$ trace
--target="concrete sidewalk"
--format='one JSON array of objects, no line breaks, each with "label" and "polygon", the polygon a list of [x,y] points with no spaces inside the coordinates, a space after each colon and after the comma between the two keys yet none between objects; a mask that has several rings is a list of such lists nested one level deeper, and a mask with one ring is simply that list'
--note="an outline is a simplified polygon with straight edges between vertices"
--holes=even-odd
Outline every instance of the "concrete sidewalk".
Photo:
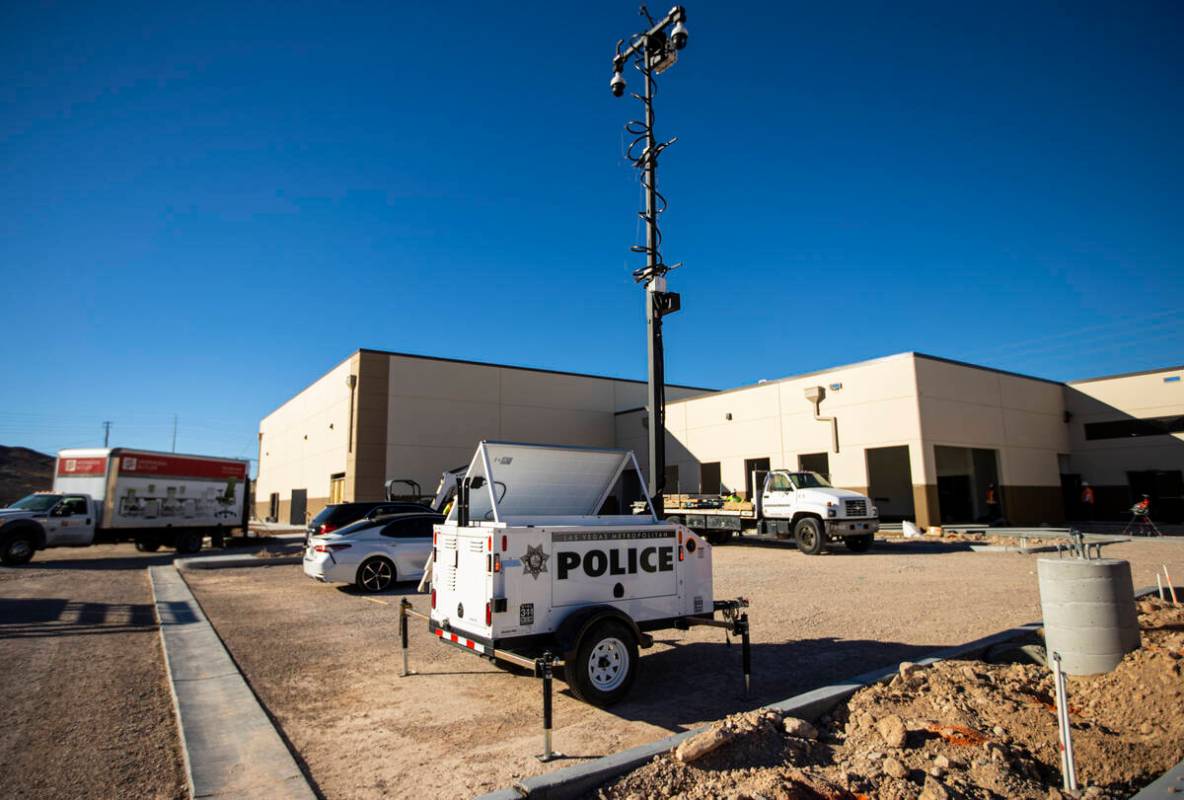
[{"label": "concrete sidewalk", "polygon": [[288,749],[197,604],[187,585],[173,566],[156,566],[149,569],[168,673],[192,798],[218,798],[315,800],[316,796]]}]

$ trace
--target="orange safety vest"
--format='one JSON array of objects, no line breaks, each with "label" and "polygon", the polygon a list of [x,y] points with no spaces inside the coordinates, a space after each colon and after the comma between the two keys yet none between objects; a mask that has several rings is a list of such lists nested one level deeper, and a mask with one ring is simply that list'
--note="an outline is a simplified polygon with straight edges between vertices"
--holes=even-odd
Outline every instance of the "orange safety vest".
[{"label": "orange safety vest", "polygon": [[1093,488],[1088,486],[1083,489],[1081,499],[1084,504],[1094,505],[1095,499]]},{"label": "orange safety vest", "polygon": [[986,502],[988,505],[992,505],[996,504],[995,493],[995,489],[988,489],[986,496]]}]

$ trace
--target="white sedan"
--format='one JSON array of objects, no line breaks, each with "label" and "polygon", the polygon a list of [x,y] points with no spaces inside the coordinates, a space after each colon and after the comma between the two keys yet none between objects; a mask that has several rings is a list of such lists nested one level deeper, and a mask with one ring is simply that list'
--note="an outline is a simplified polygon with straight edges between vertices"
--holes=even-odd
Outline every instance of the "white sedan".
[{"label": "white sedan", "polygon": [[365,592],[383,592],[397,581],[420,579],[432,548],[433,525],[444,522],[443,516],[433,513],[404,513],[357,522],[327,534],[310,536],[304,555],[303,566],[306,575],[324,582],[352,583]]}]

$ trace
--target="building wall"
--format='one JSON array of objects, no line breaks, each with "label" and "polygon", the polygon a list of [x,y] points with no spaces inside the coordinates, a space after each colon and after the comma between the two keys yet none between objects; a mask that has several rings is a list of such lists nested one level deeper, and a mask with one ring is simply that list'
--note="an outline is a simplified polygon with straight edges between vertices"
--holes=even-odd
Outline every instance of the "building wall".
[{"label": "building wall", "polygon": [[280,494],[280,521],[289,521],[291,494],[293,489],[307,489],[307,509],[314,515],[328,500],[330,476],[336,473],[348,473],[351,395],[346,376],[358,373],[358,354],[355,353],[263,419],[259,427],[259,467],[254,489],[256,516],[262,519],[268,516],[271,492]]},{"label": "building wall", "polygon": [[[797,469],[799,455],[827,452],[831,479],[834,485],[866,493],[868,485],[866,448],[904,445],[909,448],[914,475],[923,457],[915,387],[914,360],[910,353],[818,373],[786,379],[667,404],[667,462],[678,467],[683,491],[696,492],[701,463],[720,462],[722,483],[729,489],[745,490],[745,460],[768,457],[771,467]],[[643,466],[648,460],[647,433],[640,410],[617,416],[617,446],[633,448]],[[814,405],[805,399],[805,389],[822,385],[827,393],[819,413],[838,418],[839,452],[833,452],[831,425],[814,419]]]},{"label": "building wall", "polygon": [[[388,415],[384,470],[387,477],[416,479],[426,491],[434,491],[441,472],[469,463],[479,441],[486,439],[607,447],[615,446],[614,414],[616,410],[644,403],[646,384],[607,378],[537,371],[503,366],[452,362],[394,355],[389,355]],[[680,387],[668,387],[668,396],[687,397],[704,391]]]},{"label": "building wall", "polygon": [[1069,453],[1062,384],[922,357],[915,359],[919,414],[926,457],[923,462],[925,504],[932,521],[938,519],[937,504],[938,490],[934,446],[944,446],[995,450],[1003,514],[1010,522],[1020,525],[1063,522],[1058,454]]},{"label": "building wall", "polygon": [[[329,499],[330,475],[345,473],[344,500],[381,500],[387,479],[404,478],[418,481],[425,492],[434,492],[441,472],[468,463],[482,438],[608,447],[615,444],[614,412],[645,403],[646,384],[642,382],[410,356],[361,349],[260,422],[260,449],[255,508],[258,518],[268,517],[271,492],[280,494],[280,521],[289,521],[293,489],[306,489],[308,514],[316,514]],[[666,393],[673,398],[693,396],[710,390],[670,386]],[[345,379],[351,374],[358,377],[352,393]]]},{"label": "building wall", "polygon": [[1092,423],[1184,415],[1184,380],[1170,380],[1184,375],[1184,369],[1176,368],[1145,373],[1069,383],[1064,387],[1065,405],[1072,418],[1069,424],[1070,447],[1069,470],[1094,485],[1099,513],[1107,517],[1123,514],[1133,500],[1128,474],[1133,471],[1165,470],[1178,471],[1184,468],[1184,434],[1088,440],[1085,436],[1085,425]]}]

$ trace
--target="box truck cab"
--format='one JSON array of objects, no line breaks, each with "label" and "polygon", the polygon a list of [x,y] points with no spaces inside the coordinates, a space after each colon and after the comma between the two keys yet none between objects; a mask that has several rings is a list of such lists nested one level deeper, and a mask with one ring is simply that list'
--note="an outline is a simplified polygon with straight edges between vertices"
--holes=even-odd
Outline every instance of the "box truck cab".
[{"label": "box truck cab", "polygon": [[53,491],[32,494],[0,511],[0,561],[9,566],[28,562],[37,550],[62,546],[85,546],[102,541],[133,540],[141,550],[151,551],[165,545],[186,553],[197,552],[207,534],[218,540],[235,529],[246,530],[247,461],[120,448],[62,450],[55,463]]},{"label": "box truck cab", "polygon": [[[457,501],[445,523],[435,526],[429,624],[434,635],[446,642],[488,657],[501,650],[535,657],[547,650],[564,659],[566,680],[577,697],[598,705],[608,705],[627,694],[638,668],[638,649],[652,646],[651,630],[688,627],[713,618],[717,605],[713,598],[711,545],[681,525],[660,521],[649,504],[633,454],[629,451],[482,441],[457,494]],[[622,512],[644,499],[645,514]]]}]

